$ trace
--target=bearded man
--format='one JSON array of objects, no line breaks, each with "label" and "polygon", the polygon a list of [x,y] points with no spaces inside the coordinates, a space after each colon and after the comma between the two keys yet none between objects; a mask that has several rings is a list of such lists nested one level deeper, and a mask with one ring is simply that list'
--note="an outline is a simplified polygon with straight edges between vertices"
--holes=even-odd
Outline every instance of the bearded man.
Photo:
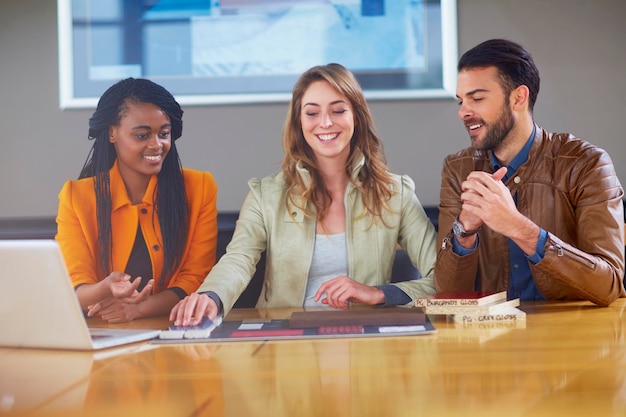
[{"label": "bearded man", "polygon": [[472,146],[446,158],[443,165],[439,207],[438,256],[435,271],[435,284],[437,292],[455,290],[508,291],[508,297],[524,300],[565,299],[588,300],[603,307],[626,295],[624,288],[624,222],[623,191],[610,157],[605,151],[568,133],[551,133],[534,123],[533,109],[539,90],[540,81],[539,72],[529,52],[517,43],[501,39],[491,39],[465,52],[458,64],[457,98],[459,105],[458,115],[469,133]]}]

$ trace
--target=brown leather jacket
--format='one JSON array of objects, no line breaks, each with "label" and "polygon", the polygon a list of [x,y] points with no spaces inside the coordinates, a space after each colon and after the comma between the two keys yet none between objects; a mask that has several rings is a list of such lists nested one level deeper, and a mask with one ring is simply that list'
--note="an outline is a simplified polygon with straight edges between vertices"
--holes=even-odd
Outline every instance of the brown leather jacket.
[{"label": "brown leather jacket", "polygon": [[[568,134],[552,134],[538,127],[528,159],[506,183],[513,193],[517,193],[518,210],[549,233],[543,260],[536,264],[529,263],[538,290],[546,299],[585,299],[602,306],[608,305],[618,298],[626,296],[624,288],[624,224],[623,191],[609,156],[605,151]],[[484,225],[480,228],[477,251],[465,256],[456,255],[452,249],[452,224],[461,209],[461,184],[470,172],[476,170],[493,172],[489,152],[468,148],[445,158],[441,183],[438,231],[438,254],[435,272],[436,291],[481,289],[485,291],[508,290],[510,277],[510,262],[507,238],[494,232]]]}]

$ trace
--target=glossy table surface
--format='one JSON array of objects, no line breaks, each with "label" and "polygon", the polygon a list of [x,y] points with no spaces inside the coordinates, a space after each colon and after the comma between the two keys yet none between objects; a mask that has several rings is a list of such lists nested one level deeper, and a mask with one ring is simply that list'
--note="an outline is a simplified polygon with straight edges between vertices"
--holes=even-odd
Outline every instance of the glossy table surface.
[{"label": "glossy table surface", "polygon": [[[603,309],[586,302],[522,303],[521,309],[528,313],[524,325],[490,324],[465,326],[448,320],[443,316],[430,316],[438,331],[434,334],[418,336],[239,342],[161,345],[145,342],[94,353],[0,348],[0,415],[83,416],[428,416],[626,416],[626,299],[621,299]],[[233,310],[227,319],[256,317],[287,318],[293,310],[250,310]],[[165,317],[134,322],[119,327],[165,328],[168,323]]]}]

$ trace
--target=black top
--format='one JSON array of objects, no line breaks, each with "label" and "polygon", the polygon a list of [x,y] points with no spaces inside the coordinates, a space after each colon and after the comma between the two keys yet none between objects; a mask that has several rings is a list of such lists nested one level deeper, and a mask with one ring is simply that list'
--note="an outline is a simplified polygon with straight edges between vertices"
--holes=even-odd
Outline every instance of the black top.
[{"label": "black top", "polygon": [[131,276],[131,282],[138,277],[141,277],[141,282],[137,291],[141,291],[153,276],[152,265],[147,246],[140,227],[138,226],[136,235],[134,245],[124,272]]}]

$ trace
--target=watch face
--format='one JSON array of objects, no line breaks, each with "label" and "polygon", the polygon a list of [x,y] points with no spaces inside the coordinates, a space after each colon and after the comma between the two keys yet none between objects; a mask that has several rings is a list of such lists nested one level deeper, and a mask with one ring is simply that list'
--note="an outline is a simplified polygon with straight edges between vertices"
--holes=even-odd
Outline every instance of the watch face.
[{"label": "watch face", "polygon": [[458,221],[455,220],[453,224],[452,222],[452,231],[457,237],[461,232],[461,226]]},{"label": "watch face", "polygon": [[453,224],[453,232],[455,236],[463,238],[474,235],[478,232],[478,230],[472,231],[466,231],[458,220],[456,218]]},{"label": "watch face", "polygon": [[463,229],[460,223],[455,219],[454,223],[453,224],[453,231],[454,235],[459,237],[463,237],[464,230]]}]

